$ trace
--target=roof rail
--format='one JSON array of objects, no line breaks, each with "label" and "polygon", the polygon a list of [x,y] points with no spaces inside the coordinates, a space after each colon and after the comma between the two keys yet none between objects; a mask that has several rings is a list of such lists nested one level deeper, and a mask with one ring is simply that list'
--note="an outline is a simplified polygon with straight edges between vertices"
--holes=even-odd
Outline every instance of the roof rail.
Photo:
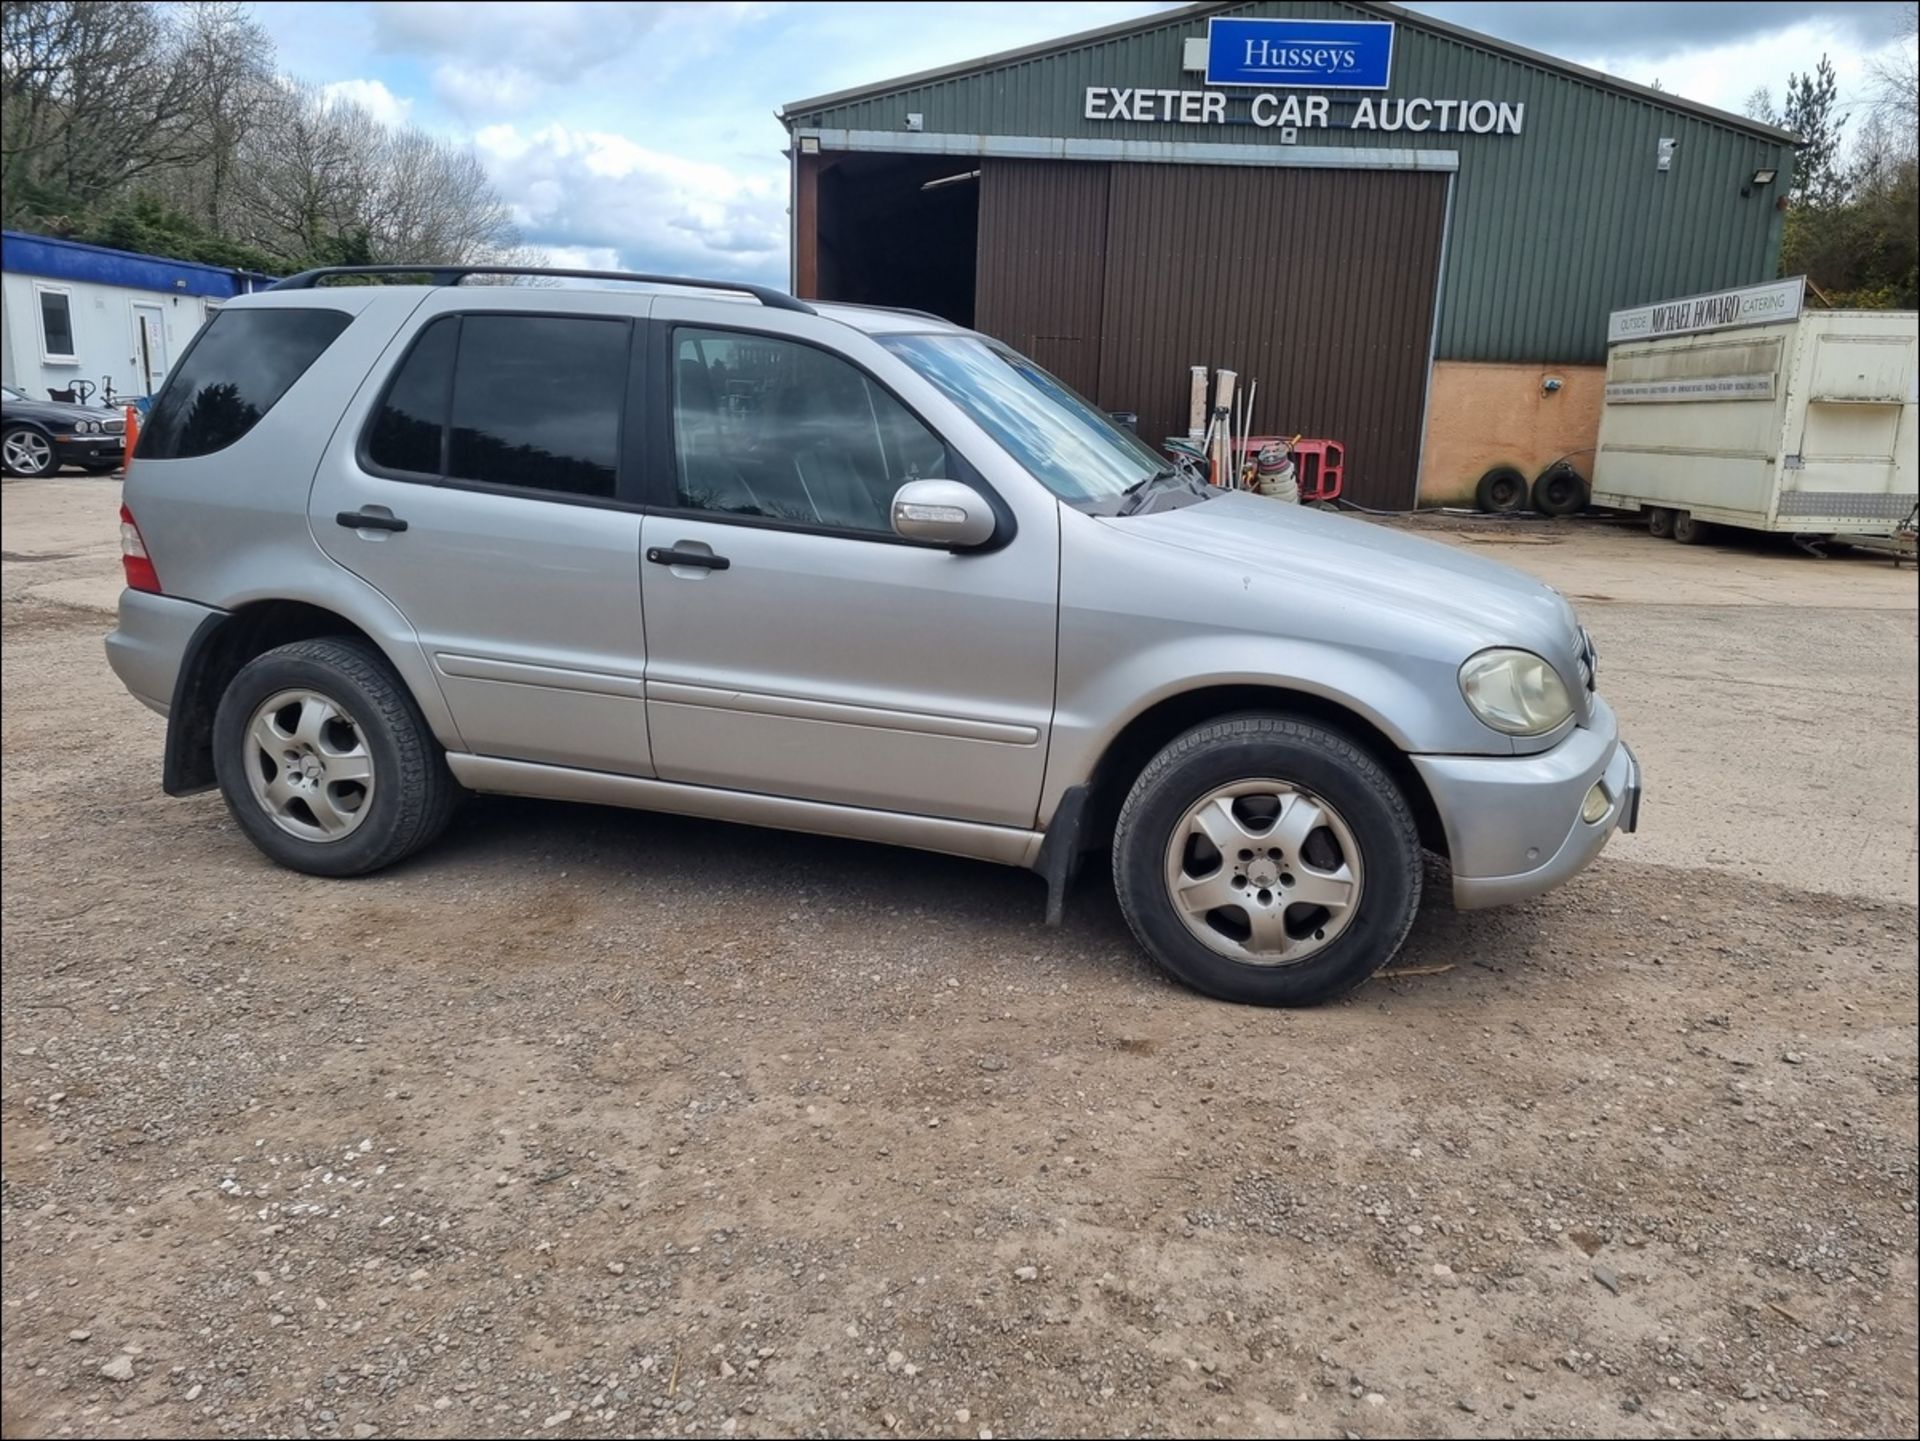
[{"label": "roof rail", "polygon": [[632,272],[508,265],[377,264],[322,267],[308,270],[277,281],[269,290],[300,290],[316,288],[319,282],[332,277],[361,275],[426,276],[428,285],[452,286],[471,275],[513,275],[634,282],[735,292],[752,296],[768,308],[814,314],[812,307],[784,292],[759,284]]}]

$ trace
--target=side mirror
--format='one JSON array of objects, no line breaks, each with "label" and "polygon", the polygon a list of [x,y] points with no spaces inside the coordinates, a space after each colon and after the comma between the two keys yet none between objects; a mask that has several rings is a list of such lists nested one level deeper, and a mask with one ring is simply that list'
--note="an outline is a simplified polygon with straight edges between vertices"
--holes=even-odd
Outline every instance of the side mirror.
[{"label": "side mirror", "polygon": [[903,539],[961,549],[982,546],[993,538],[997,527],[996,516],[985,498],[970,486],[958,481],[932,479],[908,482],[897,491],[891,507],[892,530]]}]

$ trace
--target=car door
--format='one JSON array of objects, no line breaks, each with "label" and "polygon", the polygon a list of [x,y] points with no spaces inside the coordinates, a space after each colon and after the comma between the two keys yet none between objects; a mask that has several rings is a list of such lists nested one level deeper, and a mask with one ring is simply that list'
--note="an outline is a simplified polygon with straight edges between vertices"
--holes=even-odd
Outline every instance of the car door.
[{"label": "car door", "polygon": [[[960,554],[900,541],[888,526],[893,492],[909,479],[961,479],[985,488],[981,472],[874,371],[888,369],[879,347],[848,328],[848,352],[795,332],[805,321],[735,305],[660,297],[655,304],[653,495],[643,526],[642,586],[648,637],[648,719],[660,778],[841,804],[1020,827],[1035,823],[1053,701],[1058,562],[1057,508],[1032,496],[1002,497],[1002,544]],[[913,390],[911,375],[893,374],[893,384]]]},{"label": "car door", "polygon": [[398,363],[376,371],[336,434],[311,493],[312,532],[329,556],[379,590],[403,612],[419,634],[466,749],[476,754],[651,776],[644,706],[645,651],[639,581],[640,509],[636,468],[626,460],[627,414],[638,383],[635,338],[649,299],[635,294],[500,289],[436,291],[421,305],[387,351]]}]

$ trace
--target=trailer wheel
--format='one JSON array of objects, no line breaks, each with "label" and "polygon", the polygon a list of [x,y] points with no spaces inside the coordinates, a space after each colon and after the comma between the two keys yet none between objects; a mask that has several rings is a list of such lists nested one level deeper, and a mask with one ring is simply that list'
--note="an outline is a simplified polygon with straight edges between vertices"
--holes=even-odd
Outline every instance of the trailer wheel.
[{"label": "trailer wheel", "polygon": [[1708,537],[1708,527],[1707,523],[1696,520],[1689,511],[1677,511],[1673,513],[1671,530],[1672,538],[1683,545],[1696,545],[1704,542]]},{"label": "trailer wheel", "polygon": [[1574,514],[1584,509],[1589,499],[1589,485],[1572,466],[1562,460],[1549,466],[1536,478],[1532,490],[1532,502],[1535,510],[1547,516],[1560,517]]},{"label": "trailer wheel", "polygon": [[1485,472],[1477,484],[1475,497],[1478,508],[1484,512],[1499,514],[1517,512],[1528,498],[1528,486],[1525,476],[1512,466],[1496,466]]},{"label": "trailer wheel", "polygon": [[1675,512],[1667,507],[1648,507],[1646,511],[1647,526],[1650,536],[1656,539],[1664,539],[1671,538],[1674,530]]}]

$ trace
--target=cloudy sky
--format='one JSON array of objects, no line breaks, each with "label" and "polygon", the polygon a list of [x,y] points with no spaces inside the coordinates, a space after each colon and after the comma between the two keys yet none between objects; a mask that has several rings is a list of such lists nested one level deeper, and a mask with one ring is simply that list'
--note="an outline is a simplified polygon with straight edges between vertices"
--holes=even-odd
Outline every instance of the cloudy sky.
[{"label": "cloudy sky", "polygon": [[[383,119],[412,123],[474,146],[515,211],[525,238],[561,263],[786,282],[786,166],[778,105],[1169,8],[1130,0],[997,3],[758,3],[752,0],[607,5],[586,0],[454,4],[403,0],[340,0],[336,3],[262,4],[256,14],[278,42],[282,68],[364,103]],[[1865,94],[1867,63],[1900,29],[1903,5],[1849,0],[1537,4],[1434,0],[1414,8],[1612,73],[1736,112],[1757,84],[1782,94],[1788,75],[1828,53],[1836,64],[1842,101]]]}]

